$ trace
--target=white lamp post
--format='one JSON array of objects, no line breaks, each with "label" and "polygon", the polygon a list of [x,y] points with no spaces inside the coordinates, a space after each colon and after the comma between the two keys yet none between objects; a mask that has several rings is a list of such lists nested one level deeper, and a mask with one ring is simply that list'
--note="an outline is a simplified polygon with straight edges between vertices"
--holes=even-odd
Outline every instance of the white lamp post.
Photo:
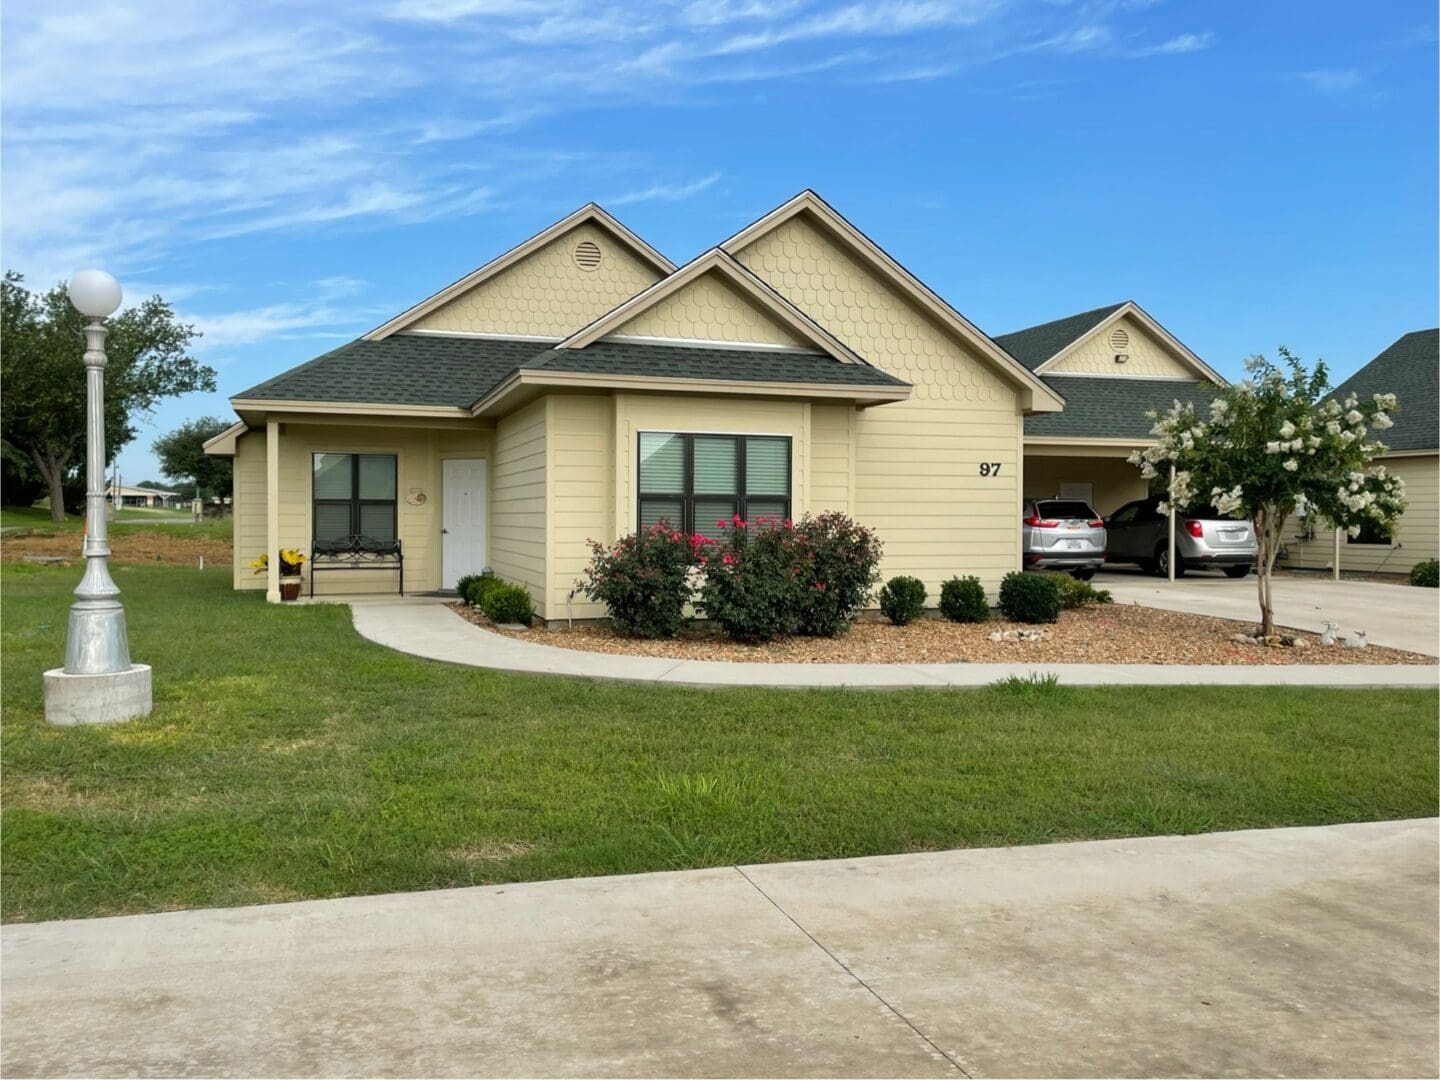
[{"label": "white lamp post", "polygon": [[69,300],[86,319],[87,445],[86,470],[87,500],[86,532],[82,552],[87,564],[69,613],[64,667],[44,673],[45,718],[52,724],[111,723],[149,714],[152,706],[151,667],[131,663],[123,607],[108,568],[109,545],[105,497],[104,388],[106,318],[119,308],[123,293],[117,280],[101,270],[78,271],[69,284]]}]

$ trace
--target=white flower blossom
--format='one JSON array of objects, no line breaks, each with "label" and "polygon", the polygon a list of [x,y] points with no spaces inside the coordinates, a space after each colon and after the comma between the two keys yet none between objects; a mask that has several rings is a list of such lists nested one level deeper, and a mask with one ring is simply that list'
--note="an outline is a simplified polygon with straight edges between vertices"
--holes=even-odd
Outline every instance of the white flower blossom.
[{"label": "white flower blossom", "polygon": [[1294,472],[1298,470],[1299,465],[1296,459],[1291,458],[1285,460],[1282,464],[1282,468],[1289,472]]},{"label": "white flower blossom", "polygon": [[1281,444],[1277,441],[1271,441],[1266,443],[1266,454],[1277,454],[1281,452]]},{"label": "white flower blossom", "polygon": [[1282,438],[1287,440],[1294,436],[1296,429],[1295,425],[1291,421],[1287,419],[1282,424],[1279,432]]},{"label": "white flower blossom", "polygon": [[1361,424],[1364,418],[1362,414],[1357,410],[1352,408],[1346,414],[1345,418],[1347,422],[1353,426]]},{"label": "white flower blossom", "polygon": [[1393,427],[1393,421],[1384,411],[1374,413],[1371,419],[1371,423],[1373,427],[1379,430],[1384,430]]}]

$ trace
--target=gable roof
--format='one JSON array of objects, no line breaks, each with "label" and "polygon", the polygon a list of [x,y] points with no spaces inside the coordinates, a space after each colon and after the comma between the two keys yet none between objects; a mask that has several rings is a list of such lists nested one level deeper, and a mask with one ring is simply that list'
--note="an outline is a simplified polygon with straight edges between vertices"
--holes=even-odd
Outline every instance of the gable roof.
[{"label": "gable roof", "polygon": [[[358,339],[232,397],[236,410],[347,405],[359,411],[381,407],[386,411],[426,410],[433,415],[468,416],[518,385],[646,386],[661,382],[702,390],[729,387],[756,391],[769,387],[788,394],[803,394],[808,387],[821,396],[851,397],[875,403],[909,396],[910,385],[872,366],[846,362],[824,353],[766,348],[720,347],[713,348],[605,340],[584,348],[564,349],[531,339],[480,338],[462,335],[399,333],[378,341]],[[215,452],[225,452],[217,436]]]},{"label": "gable roof", "polygon": [[1120,303],[1069,316],[1007,334],[997,335],[994,340],[1016,359],[1033,371],[1082,338],[1124,305]]},{"label": "gable roof", "polygon": [[806,189],[727,239],[719,246],[727,253],[735,255],[755,240],[802,213],[808,213],[858,255],[868,266],[939,323],[943,328],[963,341],[1004,374],[1030,392],[1030,406],[1043,412],[1063,408],[1063,402],[1055,397],[1053,391],[942,298],[811,189]]},{"label": "gable roof", "polygon": [[1399,398],[1399,409],[1393,414],[1394,426],[1376,435],[1390,450],[1401,451],[1435,449],[1440,445],[1440,389],[1440,328],[1406,333],[1337,387],[1332,396],[1341,400],[1351,393],[1366,399],[1377,393],[1393,393]]},{"label": "gable roof", "polygon": [[846,363],[865,365],[865,360],[721,248],[712,248],[674,272],[627,300],[562,341],[555,347],[559,350],[583,349],[617,330],[639,315],[708,273],[718,274],[778,322],[820,350]]},{"label": "gable roof", "polygon": [[1200,416],[1208,416],[1208,407],[1215,394],[1215,384],[1202,380],[1191,380],[1073,375],[1049,375],[1044,378],[1067,401],[1063,412],[1031,415],[1024,418],[1025,438],[1125,439],[1151,441],[1154,421],[1145,415],[1148,410],[1166,411],[1176,400],[1193,403]]},{"label": "gable roof", "polygon": [[1170,349],[1189,367],[1216,385],[1225,385],[1227,381],[1133,300],[1122,302],[999,336],[995,340],[1029,368],[1042,376],[1083,341],[1124,317],[1129,316]]},{"label": "gable roof", "polygon": [[663,275],[674,272],[676,265],[597,204],[592,201],[458,280],[365,334],[364,339],[381,340],[413,324],[451,300],[501,273],[552,241],[583,224],[592,223],[608,231]]}]

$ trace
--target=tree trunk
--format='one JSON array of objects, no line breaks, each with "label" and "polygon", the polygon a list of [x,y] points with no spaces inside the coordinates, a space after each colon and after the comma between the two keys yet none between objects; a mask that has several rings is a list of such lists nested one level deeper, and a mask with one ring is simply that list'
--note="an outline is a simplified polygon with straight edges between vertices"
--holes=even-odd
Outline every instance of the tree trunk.
[{"label": "tree trunk", "polygon": [[58,459],[42,454],[33,448],[30,455],[47,486],[49,495],[51,522],[55,524],[64,524],[64,507],[63,483],[65,466],[68,461],[68,454]]},{"label": "tree trunk", "polygon": [[1273,568],[1279,549],[1281,532],[1285,518],[1272,507],[1265,507],[1257,512],[1255,523],[1258,543],[1257,560],[1257,587],[1261,616],[1260,634],[1268,637],[1275,632],[1273,612]]}]

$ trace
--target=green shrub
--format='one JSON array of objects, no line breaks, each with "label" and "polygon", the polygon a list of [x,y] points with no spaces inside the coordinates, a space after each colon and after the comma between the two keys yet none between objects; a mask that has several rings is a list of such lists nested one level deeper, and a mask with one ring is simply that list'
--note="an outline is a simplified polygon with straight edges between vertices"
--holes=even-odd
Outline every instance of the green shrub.
[{"label": "green shrub", "polygon": [[1059,591],[1061,608],[1065,610],[1079,609],[1096,604],[1107,604],[1112,602],[1113,598],[1110,590],[1096,589],[1089,582],[1080,580],[1069,574],[1058,573],[1049,575]]},{"label": "green shrub", "polygon": [[1033,624],[1056,622],[1061,608],[1061,595],[1054,576],[1016,571],[1007,574],[1002,581],[998,596],[1000,612],[1011,621]]},{"label": "green shrub", "polygon": [[613,628],[625,636],[644,638],[673,638],[688,621],[684,610],[692,595],[691,569],[697,564],[697,551],[701,538],[688,536],[663,521],[622,538],[612,549],[591,541],[592,559],[579,586],[588,598],[605,605]]},{"label": "green shrub", "polygon": [[1434,559],[1428,559],[1415,564],[1410,571],[1410,584],[1414,586],[1433,588],[1440,587],[1440,560]]},{"label": "green shrub", "polygon": [[483,609],[485,598],[494,590],[505,585],[502,579],[498,578],[491,570],[478,575],[468,575],[457,583],[457,593],[467,602]]},{"label": "green shrub", "polygon": [[715,541],[700,545],[699,558],[704,573],[696,606],[708,618],[718,623],[729,638],[742,643],[761,643],[798,632],[805,599],[805,583],[796,560],[794,529],[779,521],[748,523],[736,516],[728,522],[716,523],[722,534]]},{"label": "green shrub", "polygon": [[528,626],[533,620],[533,603],[527,590],[522,587],[502,583],[488,590],[482,602],[482,610],[494,623],[516,623]]},{"label": "green shrub", "polygon": [[832,512],[813,517],[807,516],[793,526],[791,551],[801,587],[798,633],[810,636],[836,637],[844,633],[868,602],[879,579],[878,565],[883,548],[871,531],[842,513]]},{"label": "green shrub", "polygon": [[923,615],[928,592],[919,579],[909,576],[898,576],[890,579],[880,590],[879,599],[881,610],[895,625],[906,625]]},{"label": "green shrub", "polygon": [[990,616],[988,600],[983,586],[977,577],[969,576],[963,578],[955,577],[945,581],[942,585],[938,607],[943,616],[952,621],[962,623],[978,623],[987,621]]}]

